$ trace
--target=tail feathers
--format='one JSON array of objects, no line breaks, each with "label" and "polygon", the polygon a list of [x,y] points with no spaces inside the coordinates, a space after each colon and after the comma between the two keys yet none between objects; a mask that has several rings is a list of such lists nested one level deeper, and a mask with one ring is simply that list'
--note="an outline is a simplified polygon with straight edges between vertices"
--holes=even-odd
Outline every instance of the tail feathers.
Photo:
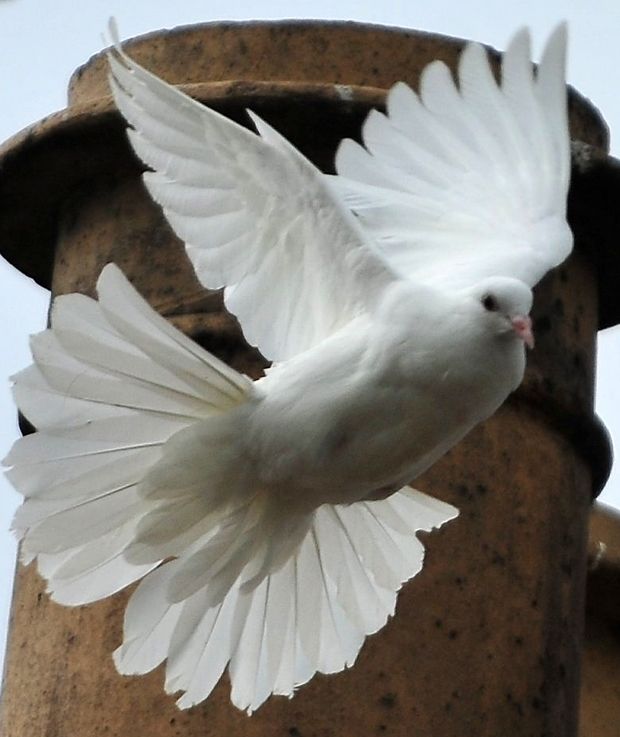
[{"label": "tail feathers", "polygon": [[[135,539],[126,554],[129,561],[141,564],[172,556],[183,556],[184,563],[183,572],[174,582],[179,591],[173,598],[184,598],[201,586],[218,560],[220,569],[224,564],[223,556],[227,556],[230,568],[235,547],[252,538],[253,530],[260,516],[261,505],[252,504],[254,489],[251,467],[239,445],[245,419],[245,405],[240,405],[238,409],[194,423],[171,437],[163,446],[160,459],[146,473],[138,490],[151,509],[140,522]],[[243,563],[244,554],[235,557]]]},{"label": "tail feathers", "polygon": [[133,540],[124,553],[128,561],[137,565],[153,562],[169,557],[177,557],[187,553],[199,541],[204,541],[214,532],[221,520],[221,513],[217,511],[209,511],[205,499],[198,497],[186,497],[169,503],[156,506],[140,520]]},{"label": "tail feathers", "polygon": [[289,559],[306,535],[311,518],[308,514],[292,515],[278,509],[269,501],[259,496],[230,514],[220,524],[215,534],[208,537],[205,544],[184,558],[170,584],[168,598],[172,601],[180,601],[204,587],[208,587],[208,605],[213,606],[220,603],[234,585],[239,585],[243,593],[250,593],[272,572],[276,570]]},{"label": "tail feathers", "polygon": [[[67,604],[82,604],[109,595],[146,574],[170,554],[164,545],[155,557],[151,549],[145,559],[133,560],[126,554],[152,520],[169,503],[173,493],[148,496],[148,472],[157,466],[169,439],[215,415],[223,421],[234,407],[246,403],[252,392],[252,383],[189,340],[159,315],[138,294],[115,265],[107,265],[98,282],[99,302],[78,293],[56,298],[52,312],[52,327],[31,339],[35,364],[14,377],[17,404],[39,431],[16,442],[3,463],[11,467],[6,474],[26,500],[15,515],[13,527],[22,541],[22,560],[27,563],[37,557],[40,571],[48,580],[48,589],[57,601]],[[195,521],[205,516],[204,506],[194,505]]]},{"label": "tail feathers", "polygon": [[11,377],[13,384],[12,390],[15,403],[22,413],[26,417],[40,430],[55,427],[64,427],[77,426],[94,419],[114,417],[120,413],[117,406],[80,399],[68,395],[64,389],[55,389],[46,380],[38,365],[34,364]]},{"label": "tail feathers", "polygon": [[139,565],[129,565],[124,556],[124,551],[135,533],[135,520],[130,521],[97,539],[95,544],[88,543],[81,547],[72,549],[69,556],[38,554],[38,566],[40,573],[49,581],[47,589],[52,599],[61,604],[69,606],[77,606],[86,602],[93,602],[114,594],[144,576],[155,568],[158,562]]},{"label": "tail feathers", "polygon": [[232,369],[175,328],[169,322],[150,307],[113,264],[109,264],[102,272],[97,285],[102,308],[106,318],[121,334],[156,363],[195,385],[201,399],[212,401],[215,408],[226,409],[235,406],[247,398],[252,391],[253,382]]},{"label": "tail feathers", "polygon": [[[146,577],[135,592],[126,611],[124,644],[115,652],[115,663],[121,673],[145,673],[167,657],[166,691],[184,691],[177,704],[185,709],[207,698],[228,664],[234,705],[251,713],[272,694],[292,696],[295,688],[309,680],[316,672],[335,673],[353,664],[366,636],[379,630],[393,613],[397,594],[402,583],[415,575],[422,566],[424,551],[414,532],[439,527],[458,513],[455,508],[407,487],[388,499],[342,506],[324,505],[305,519],[305,526],[298,522],[266,522],[256,511],[239,513],[211,535],[203,546],[197,543],[190,554],[168,563]],[[228,588],[222,593],[220,574],[234,560],[227,571]],[[180,582],[194,582],[185,590]],[[292,528],[300,533],[291,541]],[[263,533],[271,523],[269,536]],[[258,545],[258,538],[270,544]]]},{"label": "tail feathers", "polygon": [[189,600],[183,604],[176,604],[166,601],[165,594],[170,577],[174,574],[177,562],[172,561],[155,570],[143,579],[131,596],[124,615],[124,639],[122,644],[114,653],[114,662],[119,672],[126,675],[132,675],[146,673],[154,668],[167,657],[170,657],[170,646],[171,640],[185,606],[189,605]]},{"label": "tail feathers", "polygon": [[161,461],[150,469],[144,478],[141,488],[143,494],[150,499],[170,499],[176,496],[208,496],[210,508],[224,500],[229,504],[238,498],[246,502],[247,489],[251,484],[251,478],[243,461],[244,449],[240,445],[243,433],[246,405],[239,405],[239,407],[224,414],[208,418],[201,422],[192,424],[172,436],[164,446]]},{"label": "tail feathers", "polygon": [[[184,692],[178,703],[184,709],[206,698],[228,665],[232,684],[232,700],[239,708],[253,711],[272,693],[289,695],[316,672],[333,673],[352,665],[366,636],[380,629],[394,610],[397,591],[422,566],[423,548],[413,533],[437,527],[457,514],[455,509],[407,488],[387,499],[344,506],[323,506],[311,514],[295,516],[252,484],[252,469],[239,445],[253,384],[186,339],[148,307],[114,266],[107,266],[99,281],[100,302],[72,295],[56,300],[51,329],[32,340],[36,366],[16,376],[16,394],[40,431],[17,442],[5,460],[10,478],[26,500],[14,518],[25,562],[35,558],[55,600],[72,606],[102,598],[143,577],[126,610],[124,643],[114,655],[120,673],[144,673],[167,658],[166,690]],[[26,399],[32,387],[38,402]]]}]

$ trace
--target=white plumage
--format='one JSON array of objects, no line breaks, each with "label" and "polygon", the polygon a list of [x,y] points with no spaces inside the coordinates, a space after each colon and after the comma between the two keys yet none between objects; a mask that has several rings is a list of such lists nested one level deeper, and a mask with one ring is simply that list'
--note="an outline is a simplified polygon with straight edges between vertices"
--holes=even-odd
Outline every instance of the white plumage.
[{"label": "white plumage", "polygon": [[137,65],[118,48],[110,56],[112,88],[136,152],[151,168],[144,181],[186,247],[200,281],[210,289],[224,287],[225,306],[239,318],[247,339],[276,363],[263,379],[252,383],[182,335],[148,306],[114,265],[105,267],[98,282],[98,301],[76,294],[55,299],[51,328],[32,339],[34,365],[15,376],[15,401],[39,432],[18,441],[5,461],[10,479],[26,499],[15,518],[25,562],[36,558],[54,599],[70,606],[100,599],[142,578],[127,607],[123,645],[113,654],[120,673],[145,673],[166,659],[166,691],[183,693],[178,702],[183,709],[206,698],[228,666],[234,704],[251,712],[271,694],[290,695],[316,672],[333,673],[353,664],[365,637],[381,628],[394,610],[397,592],[422,566],[424,549],[414,533],[435,528],[456,516],[457,509],[407,486],[475,425],[494,412],[521,381],[525,364],[524,342],[530,343],[531,285],[569,254],[573,242],[565,220],[569,157],[564,76],[565,27],[551,36],[536,76],[532,74],[527,33],[518,33],[504,56],[501,87],[496,84],[481,46],[469,44],[461,56],[458,91],[446,67],[436,61],[423,72],[420,99],[403,83],[389,91],[387,116],[371,112],[363,128],[365,148],[345,140],[337,155],[338,177],[325,177],[272,128],[252,114],[259,137],[196,102]]}]

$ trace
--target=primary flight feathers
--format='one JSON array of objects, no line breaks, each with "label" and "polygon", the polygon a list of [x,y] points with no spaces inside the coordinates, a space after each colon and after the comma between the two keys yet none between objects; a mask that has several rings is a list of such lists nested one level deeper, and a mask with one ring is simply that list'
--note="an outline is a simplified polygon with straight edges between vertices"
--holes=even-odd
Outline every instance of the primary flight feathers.
[{"label": "primary flight feathers", "polygon": [[105,267],[98,282],[98,301],[76,294],[55,299],[50,328],[32,339],[34,365],[15,376],[15,401],[39,432],[17,441],[5,462],[10,479],[26,500],[14,518],[25,562],[36,558],[54,600],[73,606],[105,597],[142,578],[127,607],[123,643],[113,656],[120,673],[145,673],[166,659],[166,691],[184,691],[178,703],[185,708],[206,698],[228,666],[234,704],[251,712],[272,693],[289,695],[316,672],[334,673],[352,664],[366,636],[380,629],[394,610],[397,592],[422,566],[424,550],[414,533],[435,528],[458,515],[457,509],[407,486],[474,426],[495,411],[522,378],[529,332],[530,286],[568,254],[573,243],[565,219],[569,164],[564,77],[565,27],[551,36],[536,76],[531,69],[527,33],[518,33],[504,57],[501,88],[494,80],[483,49],[472,43],[462,53],[457,91],[446,68],[436,61],[423,74],[421,99],[402,83],[390,90],[387,116],[371,112],[363,131],[366,150],[345,140],[337,156],[339,177],[325,177],[268,124],[252,114],[259,136],[201,105],[140,67],[117,46],[109,54],[112,88],[135,151],[152,169],[143,178],[185,246],[200,281],[210,289],[224,287],[225,306],[239,318],[246,338],[277,364],[262,380],[251,382],[186,338],[149,307],[114,265]]},{"label": "primary flight feathers", "polygon": [[470,42],[462,52],[458,67],[458,90],[447,66],[438,60],[427,66],[421,75],[419,97],[404,83],[396,83],[387,95],[387,115],[372,110],[361,129],[365,148],[349,140],[343,141],[336,156],[336,185],[390,265],[405,277],[450,289],[470,285],[482,278],[501,274],[518,278],[533,287],[550,268],[562,262],[571,251],[573,239],[565,218],[570,162],[565,79],[566,27],[563,23],[551,35],[535,75],[531,62],[529,33],[525,29],[515,35],[502,58],[500,86],[496,82],[482,46]]},{"label": "primary flight feathers", "polygon": [[136,152],[154,171],[144,174],[145,185],[154,199],[161,205],[170,224],[186,245],[188,255],[203,286],[212,289],[223,287],[226,307],[240,319],[246,339],[272,360],[283,361],[319,343],[364,310],[373,309],[375,297],[392,277],[391,269],[373,252],[370,240],[315,167],[272,128],[252,113],[260,137],[196,102],[139,66],[116,46],[117,56],[110,54],[111,85],[117,105],[132,127],[127,133]]}]

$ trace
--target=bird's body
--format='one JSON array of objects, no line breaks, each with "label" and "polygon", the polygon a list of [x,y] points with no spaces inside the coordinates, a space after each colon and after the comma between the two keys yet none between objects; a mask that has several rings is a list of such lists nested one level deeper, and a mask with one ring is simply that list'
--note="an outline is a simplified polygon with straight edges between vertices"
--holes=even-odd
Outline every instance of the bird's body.
[{"label": "bird's body", "polygon": [[483,330],[468,316],[482,311],[478,300],[438,294],[429,288],[429,300],[420,300],[420,293],[407,282],[397,281],[384,296],[374,315],[361,318],[310,350],[276,368],[255,384],[256,395],[242,419],[245,455],[254,460],[257,482],[273,486],[274,493],[312,508],[326,502],[349,503],[397,490],[421,474],[478,423],[492,414],[519,384],[525,367],[524,346],[514,335],[498,336]]},{"label": "bird's body", "polygon": [[145,673],[166,659],[166,691],[184,691],[178,702],[183,709],[205,699],[228,667],[234,704],[251,712],[271,694],[290,694],[316,672],[334,673],[352,665],[366,636],[380,629],[394,612],[397,591],[421,569],[425,550],[414,533],[439,527],[459,513],[454,507],[408,486],[477,424],[492,414],[522,382],[526,346],[533,347],[530,312],[534,283],[569,254],[573,240],[565,220],[569,157],[564,76],[565,30],[561,28],[550,38],[536,78],[532,74],[527,33],[518,34],[505,54],[500,88],[479,45],[467,45],[460,59],[458,91],[446,67],[437,61],[423,73],[421,98],[399,83],[388,94],[388,116],[371,112],[362,131],[367,150],[344,140],[336,157],[339,178],[327,178],[266,123],[253,115],[258,136],[200,105],[137,65],[118,48],[109,56],[116,104],[132,126],[128,134],[135,151],[152,169],[143,179],[186,248],[199,279],[209,289],[224,288],[224,304],[238,317],[247,340],[275,363],[264,378],[251,382],[174,329],[140,297],[116,266],[106,265],[98,281],[98,301],[76,294],[55,299],[50,329],[32,339],[34,365],[15,377],[15,400],[39,432],[17,442],[6,460],[8,475],[26,500],[14,518],[25,562],[36,558],[54,599],[69,606],[94,601],[142,579],[126,610],[123,644],[113,654],[120,673]]}]

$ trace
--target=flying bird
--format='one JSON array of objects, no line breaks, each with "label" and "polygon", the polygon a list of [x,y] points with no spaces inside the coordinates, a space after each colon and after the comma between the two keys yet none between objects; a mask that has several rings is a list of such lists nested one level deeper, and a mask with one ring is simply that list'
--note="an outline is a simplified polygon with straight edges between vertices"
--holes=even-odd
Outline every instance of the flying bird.
[{"label": "flying bird", "polygon": [[186,249],[200,282],[209,289],[223,289],[226,308],[238,317],[246,339],[274,363],[263,378],[252,382],[185,337],[147,304],[115,265],[106,265],[98,281],[98,301],[77,293],[55,298],[49,329],[31,339],[34,364],[14,377],[15,401],[38,431],[16,442],[5,461],[8,477],[26,499],[14,517],[24,563],[36,559],[54,601],[75,606],[106,597],[142,578],[126,609],[123,643],[113,655],[121,674],[144,674],[166,659],[166,692],[183,692],[177,703],[183,709],[205,699],[228,667],[233,704],[251,713],[272,694],[289,695],[317,672],[334,673],[353,664],[366,636],[379,630],[394,612],[398,589],[422,568],[424,549],[415,532],[439,527],[459,514],[456,508],[410,487],[410,483],[501,404],[523,379],[526,347],[534,345],[530,313],[533,284],[570,254],[572,237],[565,218],[570,159],[564,74],[566,30],[562,25],[550,37],[537,71],[532,70],[528,31],[517,33],[504,55],[498,84],[482,47],[470,42],[460,55],[457,86],[445,64],[433,61],[422,74],[419,95],[400,82],[388,92],[386,114],[372,111],[363,126],[363,146],[344,140],[336,156],[338,176],[326,177],[266,122],[250,112],[258,136],[202,105],[139,66],[117,46],[109,53],[112,90],[135,152],[150,168],[143,180]]}]

